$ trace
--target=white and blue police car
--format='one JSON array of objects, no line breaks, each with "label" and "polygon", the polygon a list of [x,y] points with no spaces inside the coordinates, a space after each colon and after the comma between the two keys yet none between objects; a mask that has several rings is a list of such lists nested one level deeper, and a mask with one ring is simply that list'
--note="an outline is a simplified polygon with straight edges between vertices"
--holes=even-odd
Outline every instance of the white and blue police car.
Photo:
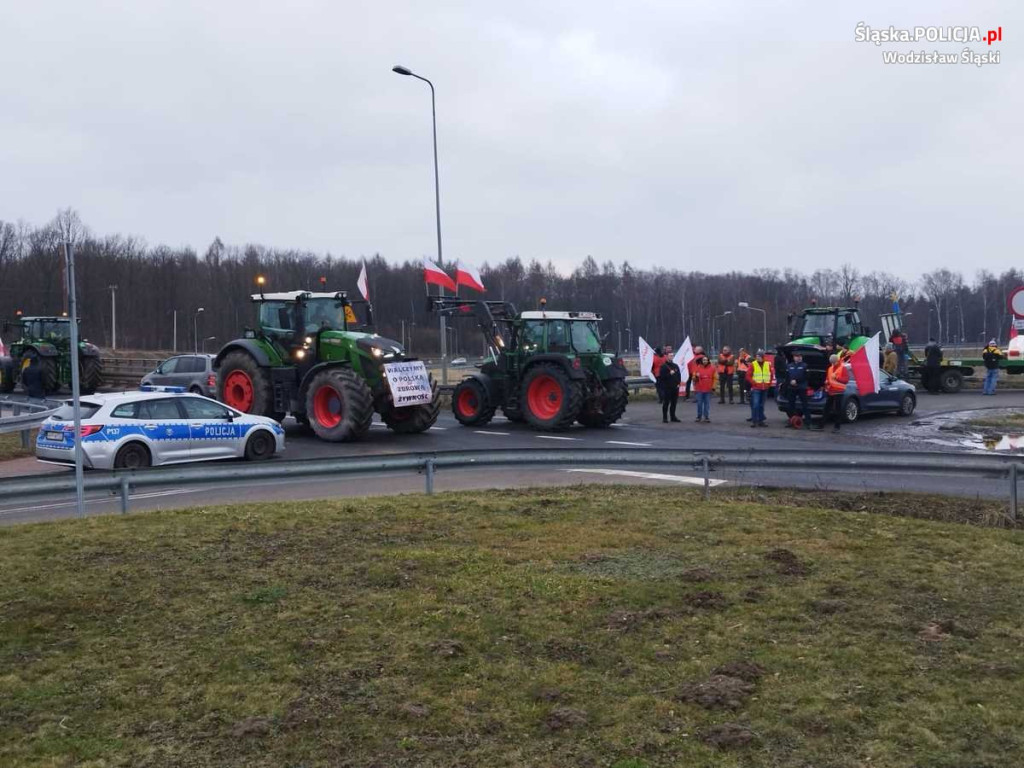
[{"label": "white and blue police car", "polygon": [[[284,450],[285,432],[278,422],[267,417],[245,414],[204,396],[188,393],[181,387],[153,387],[130,392],[89,395],[80,399],[83,460],[84,467],[96,469],[131,469],[167,464],[243,457],[250,460],[264,460]],[[36,443],[36,458],[44,463],[74,464],[74,419],[72,401],[67,401],[41,424]]]}]

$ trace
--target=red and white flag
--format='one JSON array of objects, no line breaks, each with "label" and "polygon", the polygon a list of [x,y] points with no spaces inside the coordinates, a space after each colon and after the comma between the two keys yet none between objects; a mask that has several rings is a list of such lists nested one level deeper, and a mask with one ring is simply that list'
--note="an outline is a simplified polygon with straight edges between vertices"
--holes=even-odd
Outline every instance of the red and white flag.
[{"label": "red and white flag", "polygon": [[485,292],[485,288],[480,277],[479,271],[470,265],[464,264],[460,260],[456,266],[456,281],[457,285],[463,285],[476,291],[481,292]]},{"label": "red and white flag", "polygon": [[880,388],[880,367],[879,363],[880,343],[880,333],[867,340],[864,345],[849,357],[849,361],[858,390],[859,395],[873,394],[878,392]]},{"label": "red and white flag", "polygon": [[360,274],[357,281],[357,286],[364,299],[369,302],[368,283],[366,265],[364,260]]},{"label": "red and white flag", "polygon": [[653,362],[654,352],[652,347],[647,343],[643,337],[638,337],[640,370],[641,375],[649,378],[653,381],[657,381],[653,373]]},{"label": "red and white flag", "polygon": [[452,278],[426,256],[423,257],[424,280],[429,285],[437,285],[446,288],[454,293],[458,290],[455,283]]}]

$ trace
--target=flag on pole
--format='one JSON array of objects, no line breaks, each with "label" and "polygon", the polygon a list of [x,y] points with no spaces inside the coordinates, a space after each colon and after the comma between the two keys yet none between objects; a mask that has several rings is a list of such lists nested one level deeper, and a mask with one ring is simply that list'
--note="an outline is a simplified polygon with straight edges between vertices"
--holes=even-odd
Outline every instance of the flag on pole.
[{"label": "flag on pole", "polygon": [[653,366],[654,350],[642,337],[638,337],[639,341],[640,375],[651,379],[652,381],[656,381],[653,371]]},{"label": "flag on pole", "polygon": [[424,279],[426,284],[431,285],[437,285],[452,291],[453,293],[457,291],[456,283],[439,267],[430,260],[427,256],[423,256]]},{"label": "flag on pole", "polygon": [[880,334],[877,333],[848,358],[854,376],[859,395],[873,394],[878,392],[880,388],[880,368],[879,364],[880,342]]},{"label": "flag on pole", "polygon": [[695,357],[690,337],[688,335],[673,357],[673,361],[678,365],[681,371],[686,370],[688,364]]},{"label": "flag on pole", "polygon": [[479,292],[485,292],[485,288],[480,277],[479,271],[470,265],[462,263],[460,260],[456,265],[456,284],[465,286]]},{"label": "flag on pole", "polygon": [[365,262],[364,260],[360,274],[357,281],[357,286],[365,301],[369,301],[367,271]]}]

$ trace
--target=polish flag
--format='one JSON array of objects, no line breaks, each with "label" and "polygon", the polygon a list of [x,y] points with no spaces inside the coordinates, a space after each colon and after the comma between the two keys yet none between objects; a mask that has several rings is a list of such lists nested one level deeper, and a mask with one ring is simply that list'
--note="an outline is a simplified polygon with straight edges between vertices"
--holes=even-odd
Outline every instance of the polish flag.
[{"label": "polish flag", "polygon": [[443,288],[446,288],[454,293],[457,291],[456,285],[446,273],[426,256],[423,259],[424,278],[427,285],[437,285]]},{"label": "polish flag", "polygon": [[880,388],[879,354],[880,350],[880,334],[876,332],[876,335],[867,340],[864,345],[850,356],[848,360],[860,395],[873,394],[878,392]]},{"label": "polish flag", "polygon": [[362,267],[362,269],[357,281],[357,286],[365,301],[369,301],[368,284],[366,265],[364,260]]},{"label": "polish flag", "polygon": [[461,261],[456,264],[456,284],[465,286],[479,292],[485,292],[485,288],[480,277],[479,271],[470,265],[464,264]]}]

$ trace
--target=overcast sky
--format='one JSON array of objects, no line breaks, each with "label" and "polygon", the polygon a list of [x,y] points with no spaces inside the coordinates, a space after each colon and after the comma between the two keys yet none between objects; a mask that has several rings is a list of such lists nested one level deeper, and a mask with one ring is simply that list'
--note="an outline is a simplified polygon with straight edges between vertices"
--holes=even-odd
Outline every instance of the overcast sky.
[{"label": "overcast sky", "polygon": [[[190,245],[202,252],[213,238],[353,256],[378,252],[395,261],[436,253],[429,92],[426,84],[389,71],[398,62],[433,80],[437,88],[444,255],[480,264],[518,254],[570,268],[584,257],[715,272],[768,266],[813,269],[846,261],[911,277],[939,265],[973,271],[1021,267],[1024,189],[1023,4],[1018,2],[856,2],[682,2],[678,0],[497,2],[148,0],[117,2],[0,0],[0,219],[45,223],[62,207],[73,206],[93,232],[141,235],[149,244]],[[858,21],[875,27],[959,24],[1004,28],[1002,44],[970,43],[972,51],[1001,51],[999,65],[884,65],[883,50],[961,52],[965,44],[872,44],[853,41]]]}]

